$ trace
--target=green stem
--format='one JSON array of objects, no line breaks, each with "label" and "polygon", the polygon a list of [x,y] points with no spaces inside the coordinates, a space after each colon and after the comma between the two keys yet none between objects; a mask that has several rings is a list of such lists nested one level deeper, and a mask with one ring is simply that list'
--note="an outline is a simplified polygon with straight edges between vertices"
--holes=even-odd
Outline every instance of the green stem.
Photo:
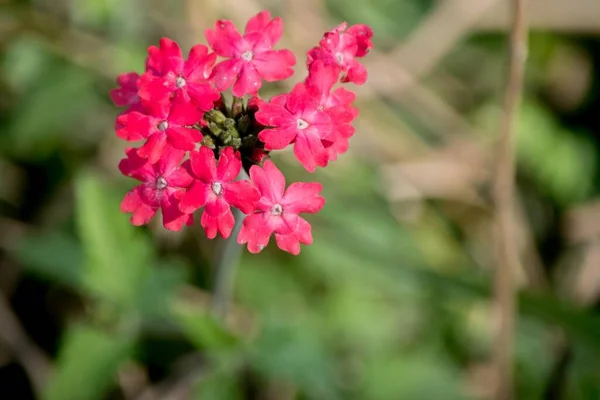
[{"label": "green stem", "polygon": [[[235,224],[232,230],[230,237],[223,242],[218,252],[214,266],[214,280],[213,278],[214,291],[211,303],[211,310],[214,315],[221,319],[225,318],[228,312],[234,288],[236,270],[240,260],[243,249],[243,247],[237,243],[237,237],[240,231],[245,215],[239,210],[236,207],[233,211],[235,220]],[[248,179],[247,173],[242,168],[239,179]]]}]

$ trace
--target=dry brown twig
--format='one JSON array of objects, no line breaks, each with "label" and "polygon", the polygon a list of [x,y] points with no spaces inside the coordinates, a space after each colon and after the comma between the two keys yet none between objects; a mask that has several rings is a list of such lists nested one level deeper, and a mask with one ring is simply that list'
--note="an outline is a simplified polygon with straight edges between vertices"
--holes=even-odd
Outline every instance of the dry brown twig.
[{"label": "dry brown twig", "polygon": [[2,293],[0,293],[0,341],[4,342],[12,354],[21,364],[25,370],[36,392],[41,393],[45,382],[51,370],[51,363],[49,359],[28,336]]},{"label": "dry brown twig", "polygon": [[525,15],[525,0],[513,0],[512,21],[510,45],[509,69],[504,104],[504,114],[501,120],[496,169],[493,185],[493,191],[495,210],[494,232],[495,236],[496,256],[494,314],[495,319],[494,334],[494,363],[496,375],[496,382],[495,398],[499,400],[508,400],[513,398],[513,375],[512,362],[516,303],[513,274],[519,267],[519,258],[515,238],[514,196],[515,192],[515,155],[514,146],[515,126],[522,95],[525,67],[527,55],[527,37],[528,33]]}]

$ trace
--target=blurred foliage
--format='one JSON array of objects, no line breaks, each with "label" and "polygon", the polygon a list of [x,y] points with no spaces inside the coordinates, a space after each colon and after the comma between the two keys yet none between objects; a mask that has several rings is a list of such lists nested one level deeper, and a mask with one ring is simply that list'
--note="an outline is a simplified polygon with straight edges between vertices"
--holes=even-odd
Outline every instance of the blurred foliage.
[{"label": "blurred foliage", "polygon": [[[490,396],[492,249],[488,235],[491,223],[485,184],[470,182],[480,202],[423,193],[398,199],[390,194],[395,186],[412,185],[398,173],[386,181],[383,166],[436,161],[440,151],[455,145],[456,136],[413,113],[406,105],[383,96],[362,104],[364,120],[385,121],[385,130],[361,121],[353,149],[325,170],[310,176],[294,166],[288,153],[276,156],[290,180],[319,180],[328,203],[320,214],[309,217],[316,242],[295,258],[270,247],[259,255],[244,254],[237,273],[233,311],[225,323],[213,318],[208,308],[212,259],[219,244],[203,240],[198,226],[177,234],[165,232],[156,222],[145,228],[133,227],[119,210],[120,199],[134,184],[119,175],[116,166],[125,146],[112,133],[116,111],[107,95],[117,73],[143,67],[146,47],[165,34],[190,44],[201,40],[190,35],[205,28],[188,25],[187,2],[91,1],[35,0],[2,5],[0,17],[0,288],[32,342],[51,358],[53,370],[41,392],[33,395],[26,368],[8,345],[0,340],[0,383],[3,399],[129,399],[151,390],[161,399],[183,388],[200,399],[484,399]],[[597,229],[583,239],[572,240],[566,217],[599,195],[600,90],[593,72],[600,66],[600,45],[597,39],[572,37],[547,32],[532,34],[532,48],[517,143],[519,200],[532,241],[530,249],[523,238],[523,252],[534,253],[549,284],[535,289],[521,272],[515,360],[517,399],[600,399],[600,322],[597,284],[585,303],[576,294],[600,277],[591,254],[597,247]],[[506,50],[504,34],[474,34],[456,47],[424,82],[482,134],[460,139],[480,149],[483,159],[493,158],[482,148],[493,148]],[[378,51],[387,51],[403,43],[438,3],[432,0],[353,2],[327,0],[325,20],[333,26],[343,20],[372,24]],[[240,24],[247,15],[232,11],[223,14]],[[207,16],[222,14],[206,1]],[[8,322],[0,319],[0,330],[9,330]],[[598,220],[592,213],[581,222]]]}]

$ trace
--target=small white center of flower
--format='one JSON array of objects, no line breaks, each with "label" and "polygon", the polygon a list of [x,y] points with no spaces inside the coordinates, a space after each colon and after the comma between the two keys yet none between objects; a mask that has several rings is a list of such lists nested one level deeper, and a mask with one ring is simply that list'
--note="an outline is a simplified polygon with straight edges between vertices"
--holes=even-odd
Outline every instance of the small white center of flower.
[{"label": "small white center of flower", "polygon": [[168,122],[169,121],[163,120],[157,126],[158,129],[162,131],[166,131],[167,130],[169,126]]},{"label": "small white center of flower", "polygon": [[219,195],[221,194],[222,190],[222,184],[219,182],[213,182],[211,186],[211,188],[214,194],[218,196]]},{"label": "small white center of flower", "polygon": [[301,130],[302,130],[306,129],[309,125],[308,122],[307,122],[302,119],[298,119],[297,122],[297,128]]},{"label": "small white center of flower", "polygon": [[241,56],[242,59],[246,61],[251,61],[253,57],[254,54],[253,54],[252,50],[246,50]]},{"label": "small white center of flower", "polygon": [[275,216],[277,216],[281,215],[283,211],[283,207],[279,204],[276,204],[272,206],[271,210],[271,214]]},{"label": "small white center of flower", "polygon": [[168,185],[168,183],[165,178],[161,176],[161,177],[158,178],[156,182],[156,188],[160,190],[161,190],[165,189]]},{"label": "small white center of flower", "polygon": [[338,64],[343,64],[344,60],[344,56],[341,52],[337,52],[335,55],[336,61],[337,59]]},{"label": "small white center of flower", "polygon": [[176,87],[179,89],[185,86],[186,84],[186,79],[180,76],[178,78],[177,76],[175,83],[176,83]]}]

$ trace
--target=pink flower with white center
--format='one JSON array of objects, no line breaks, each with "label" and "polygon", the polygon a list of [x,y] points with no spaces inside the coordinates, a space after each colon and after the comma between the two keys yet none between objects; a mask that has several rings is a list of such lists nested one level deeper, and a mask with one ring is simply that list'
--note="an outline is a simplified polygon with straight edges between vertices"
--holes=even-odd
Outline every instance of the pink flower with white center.
[{"label": "pink flower with white center", "polygon": [[117,119],[117,124],[119,128],[116,132],[119,137],[128,141],[148,140],[137,150],[141,157],[149,159],[150,163],[156,163],[160,158],[163,150],[167,144],[177,149],[189,151],[195,149],[197,143],[203,139],[200,131],[190,127],[202,119],[202,114],[193,104],[184,102],[180,100],[175,100],[171,104],[159,107],[149,107],[143,112],[132,110],[120,115]]},{"label": "pink flower with white center", "polygon": [[334,127],[332,120],[326,112],[319,109],[318,101],[305,90],[304,86],[298,84],[290,93],[273,97],[270,101],[259,104],[259,109],[255,115],[256,121],[269,128],[261,131],[257,137],[264,143],[264,147],[266,151],[283,149],[294,141],[294,154],[307,171],[314,172],[317,166],[327,166],[328,158],[325,148],[331,144]]},{"label": "pink flower with white center", "polygon": [[283,250],[295,255],[300,253],[300,243],[309,245],[313,241],[310,224],[297,214],[302,213],[317,213],[325,203],[325,199],[319,195],[323,185],[316,183],[293,183],[285,190],[285,179],[283,175],[271,161],[266,160],[263,168],[255,165],[250,168],[250,179],[259,190],[261,196],[254,212],[245,218],[237,240],[239,244],[247,244],[248,250],[252,253],[257,253],[267,246],[271,235],[275,233],[275,239],[278,247]]},{"label": "pink flower with white center", "polygon": [[273,46],[280,40],[283,32],[283,23],[280,17],[272,19],[268,11],[262,11],[248,21],[243,37],[238,31],[232,22],[228,20],[220,20],[216,22],[214,30],[206,30],[205,35],[211,48],[220,56],[229,59],[220,62],[213,68],[212,79],[218,91],[224,91],[233,85],[232,94],[240,98],[246,94],[255,95],[261,87],[263,79],[270,82],[286,79],[294,73],[292,68],[296,62],[295,57],[290,50],[273,50]]},{"label": "pink flower with white center", "polygon": [[361,24],[354,25],[347,29],[347,23],[342,23],[333,30],[326,33],[320,42],[318,47],[311,49],[307,54],[307,61],[308,67],[317,60],[322,60],[328,64],[333,64],[339,66],[344,74],[341,79],[341,82],[350,82],[360,85],[365,84],[367,77],[367,72],[364,66],[357,61],[356,58],[364,57],[372,47],[371,39],[373,35],[371,28],[367,25]]},{"label": "pink flower with white center", "polygon": [[331,139],[332,145],[327,147],[327,152],[331,161],[337,159],[337,155],[345,152],[348,147],[348,139],[354,134],[355,130],[351,124],[358,115],[358,109],[352,106],[355,96],[354,92],[341,87],[331,91],[337,81],[339,76],[340,68],[333,64],[326,64],[321,60],[317,60],[311,64],[309,74],[304,83],[306,90],[318,100],[319,108],[326,112],[334,123],[334,133]]},{"label": "pink flower with white center", "polygon": [[137,82],[139,78],[139,73],[134,72],[118,75],[116,82],[119,87],[111,90],[110,95],[111,99],[116,106],[132,106],[139,103],[138,90]]},{"label": "pink flower with white center", "polygon": [[124,175],[132,177],[143,183],[128,192],[121,204],[121,211],[133,214],[131,218],[131,224],[138,226],[149,223],[160,207],[162,214],[164,228],[174,231],[178,231],[182,228],[183,224],[192,225],[194,216],[180,212],[179,201],[186,188],[192,184],[193,180],[185,168],[180,165],[186,152],[168,146],[164,150],[160,159],[156,164],[150,164],[147,159],[140,158],[135,148],[130,148],[126,150],[127,157],[120,162],[119,169]]},{"label": "pink flower with white center", "polygon": [[148,58],[146,64],[146,72],[139,78],[139,95],[145,105],[167,104],[174,97],[179,97],[186,102],[192,101],[199,108],[203,111],[207,111],[213,108],[213,102],[220,98],[218,91],[213,87],[208,79],[216,59],[216,54],[208,52],[208,48],[203,45],[196,45],[191,48],[187,60],[183,59],[181,49],[177,43],[167,38],[162,38],[160,42],[160,48],[151,45],[148,50]]},{"label": "pink flower with white center", "polygon": [[205,231],[208,238],[212,239],[216,237],[217,231],[225,238],[229,237],[235,223],[230,206],[234,206],[246,214],[252,212],[260,196],[258,192],[249,181],[245,180],[234,181],[239,174],[242,166],[240,154],[228,146],[220,155],[217,163],[213,151],[207,147],[201,147],[198,151],[190,152],[190,161],[191,171],[195,181],[193,185],[183,197],[179,206],[181,211],[185,213],[191,213],[200,208],[205,206],[201,219],[201,224]]}]

